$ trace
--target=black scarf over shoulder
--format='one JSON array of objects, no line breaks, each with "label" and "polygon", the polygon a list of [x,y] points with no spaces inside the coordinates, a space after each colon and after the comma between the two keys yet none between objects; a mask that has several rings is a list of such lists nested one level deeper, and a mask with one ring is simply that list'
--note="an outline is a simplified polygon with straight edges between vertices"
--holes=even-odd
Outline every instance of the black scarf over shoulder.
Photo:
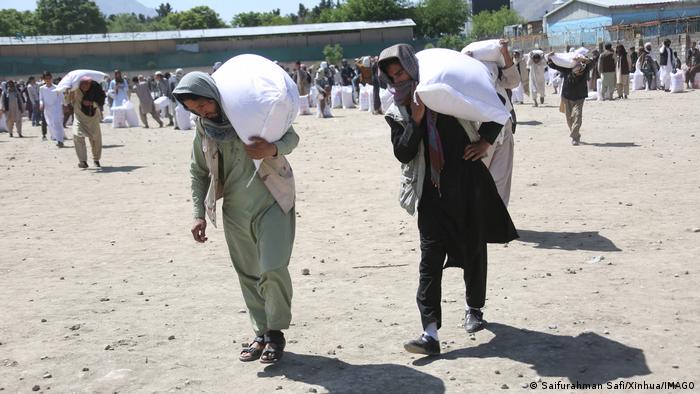
[{"label": "black scarf over shoulder", "polygon": [[[105,93],[101,87],[100,84],[95,81],[91,81],[89,90],[83,94],[83,101],[95,102],[101,108],[105,101],[106,97]],[[85,114],[92,117],[95,113],[96,109],[92,105],[86,106],[81,103],[81,111]]]}]

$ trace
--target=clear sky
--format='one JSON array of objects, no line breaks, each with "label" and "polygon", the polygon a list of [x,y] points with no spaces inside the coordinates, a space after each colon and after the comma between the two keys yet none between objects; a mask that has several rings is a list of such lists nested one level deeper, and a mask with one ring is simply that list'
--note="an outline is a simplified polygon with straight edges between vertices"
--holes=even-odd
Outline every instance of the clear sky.
[{"label": "clear sky", "polygon": [[[282,14],[295,13],[298,9],[298,4],[301,3],[310,8],[318,4],[319,0],[255,0],[251,1],[245,0],[208,0],[204,2],[200,0],[138,0],[144,5],[151,8],[155,8],[162,3],[169,2],[176,11],[182,11],[196,6],[205,4],[219,13],[221,17],[225,22],[229,23],[235,14],[251,11],[269,11],[276,8],[280,8]],[[36,10],[36,2],[28,0],[0,0],[0,8],[14,8],[20,10]]]}]

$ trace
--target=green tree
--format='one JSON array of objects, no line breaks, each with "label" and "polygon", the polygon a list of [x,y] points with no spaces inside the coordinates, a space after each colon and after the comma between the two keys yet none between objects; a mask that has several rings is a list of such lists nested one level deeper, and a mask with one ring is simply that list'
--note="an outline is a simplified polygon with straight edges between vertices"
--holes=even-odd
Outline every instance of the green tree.
[{"label": "green tree", "polygon": [[111,15],[108,17],[107,28],[109,33],[135,32],[150,31],[150,24],[145,23],[139,19],[134,13],[130,14],[121,14]]},{"label": "green tree", "polygon": [[503,30],[505,26],[525,23],[526,21],[514,11],[504,6],[499,11],[483,11],[472,17],[472,29],[470,36],[473,40],[477,40],[486,38],[499,37],[503,36]]},{"label": "green tree", "polygon": [[0,36],[11,36],[20,38],[26,36],[37,35],[37,32],[34,15],[31,11],[20,12],[15,9],[0,9]]},{"label": "green tree", "polygon": [[163,20],[171,25],[176,29],[180,30],[199,29],[205,29],[226,27],[226,25],[220,18],[218,14],[214,10],[207,6],[197,6],[186,11],[171,13]]},{"label": "green tree", "polygon": [[407,15],[407,8],[409,4],[406,0],[349,0],[341,6],[350,21],[380,21],[402,19]]},{"label": "green tree", "polygon": [[424,0],[419,2],[414,11],[415,20],[417,27],[417,34],[421,36],[434,37],[438,37],[444,35],[458,35],[462,30],[469,17],[469,8],[467,4],[464,0]]},{"label": "green tree", "polygon": [[237,27],[271,26],[280,25],[288,25],[293,23],[293,18],[290,16],[282,16],[280,10],[281,9],[275,9],[270,12],[249,12],[238,14],[232,20],[231,25]]},{"label": "green tree", "polygon": [[170,3],[165,2],[167,3],[161,3],[157,9],[156,10],[159,19],[160,18],[164,18],[166,17],[173,12],[173,9]]},{"label": "green tree", "polygon": [[94,1],[88,0],[38,0],[35,14],[37,29],[40,34],[56,35],[73,34],[91,34],[106,33],[107,29],[107,24],[105,18],[101,13]]},{"label": "green tree", "polygon": [[331,44],[324,46],[323,53],[326,60],[329,64],[339,64],[343,58],[343,49],[340,44],[330,45]]},{"label": "green tree", "polygon": [[443,48],[452,49],[457,51],[461,51],[465,46],[471,42],[468,38],[462,35],[444,35],[437,41],[436,46],[439,48]]}]

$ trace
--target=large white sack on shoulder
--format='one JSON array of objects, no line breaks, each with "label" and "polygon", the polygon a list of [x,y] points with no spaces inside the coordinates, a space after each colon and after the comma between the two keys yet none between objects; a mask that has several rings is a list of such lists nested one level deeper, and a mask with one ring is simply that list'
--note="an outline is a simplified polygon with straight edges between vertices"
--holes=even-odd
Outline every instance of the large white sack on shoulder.
[{"label": "large white sack on shoulder", "polygon": [[81,79],[86,76],[99,83],[105,78],[106,74],[99,71],[91,70],[80,69],[78,70],[74,70],[68,73],[63,77],[59,83],[56,88],[57,91],[74,90],[78,88]]},{"label": "large white sack on shoulder", "polygon": [[419,63],[420,82],[416,88],[416,93],[428,108],[440,113],[471,121],[486,122],[490,121],[505,124],[511,115],[499,98],[490,78],[488,70],[480,61],[452,50],[439,48],[433,48],[418,52],[417,56]]},{"label": "large white sack on shoulder", "polygon": [[572,52],[579,55],[585,56],[590,52],[589,49],[588,49],[584,47],[581,47],[577,49]]},{"label": "large white sack on shoulder", "polygon": [[380,89],[380,96],[382,112],[386,113],[386,112],[390,106],[394,103],[394,99],[393,95],[389,90],[385,89]]},{"label": "large white sack on shoulder", "polygon": [[138,127],[139,125],[139,118],[134,105],[131,101],[126,101],[124,105],[124,107],[126,111],[126,121],[129,127]]},{"label": "large white sack on shoulder", "polygon": [[492,40],[477,41],[471,43],[463,48],[461,52],[463,54],[469,53],[474,58],[481,61],[495,62],[501,67],[505,67],[505,61],[501,52],[500,39],[490,39]]},{"label": "large white sack on shoulder", "polygon": [[309,115],[311,114],[309,101],[309,95],[303,95],[305,96],[300,96],[299,107],[299,115]]},{"label": "large white sack on shoulder", "polygon": [[[239,136],[248,145],[251,141],[251,137],[260,137],[270,142],[278,141],[287,131],[291,126],[299,111],[299,99],[298,88],[289,75],[275,63],[261,56],[249,54],[245,54],[234,57],[223,64],[212,76],[215,81],[221,96],[221,104],[226,115]],[[256,160],[256,168],[261,161]]]},{"label": "large white sack on shoulder", "polygon": [[684,91],[684,73],[681,69],[676,72],[671,74],[671,78],[670,87],[671,93],[679,93]]},{"label": "large white sack on shoulder", "polygon": [[331,88],[331,104],[333,109],[340,108],[342,107],[342,91],[341,86],[335,85]]},{"label": "large white sack on shoulder", "polygon": [[353,87],[351,86],[344,86],[341,90],[341,95],[342,105],[343,109],[351,109],[355,107],[353,100]]},{"label": "large white sack on shoulder", "polygon": [[555,65],[562,67],[569,68],[574,68],[577,63],[574,59],[580,55],[574,52],[570,53],[556,53],[550,56],[546,56],[547,60],[551,60]]},{"label": "large white sack on shoulder", "polygon": [[191,121],[190,112],[185,109],[182,105],[178,103],[175,109],[176,123],[181,130],[189,130],[191,127]]}]

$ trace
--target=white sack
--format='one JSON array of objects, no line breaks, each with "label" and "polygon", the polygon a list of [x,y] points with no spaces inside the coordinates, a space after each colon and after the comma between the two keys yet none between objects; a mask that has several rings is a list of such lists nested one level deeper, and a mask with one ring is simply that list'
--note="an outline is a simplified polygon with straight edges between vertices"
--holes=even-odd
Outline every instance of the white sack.
[{"label": "white sack", "polygon": [[335,85],[331,88],[331,104],[334,109],[343,107],[342,106],[342,90],[341,86]]},{"label": "white sack", "polygon": [[371,106],[370,104],[371,100],[372,90],[372,85],[367,84],[365,85],[360,85],[359,106],[359,111],[369,111]]},{"label": "white sack", "polygon": [[112,107],[112,128],[128,128],[127,122],[126,115],[126,108],[122,106],[118,107]]},{"label": "white sack", "polygon": [[6,116],[4,114],[0,114],[0,131],[4,131],[7,132]]},{"label": "white sack", "polygon": [[645,88],[645,78],[644,73],[638,70],[633,74],[632,78],[632,89],[635,90],[644,90]]},{"label": "white sack", "polygon": [[602,79],[597,79],[596,82],[597,89],[596,90],[596,97],[598,101],[603,101],[604,99],[602,92]]},{"label": "white sack", "polygon": [[311,113],[309,101],[309,95],[303,95],[305,96],[300,96],[299,105],[299,115],[311,115]]},{"label": "white sack", "polygon": [[161,118],[165,118],[167,109],[169,107],[170,101],[168,97],[164,96],[154,99],[154,103],[155,107],[160,113]]},{"label": "white sack", "polygon": [[129,127],[139,127],[139,117],[136,111],[136,109],[134,105],[131,101],[126,101],[123,105],[126,111],[126,120]]},{"label": "white sack", "polygon": [[394,99],[393,95],[389,90],[385,89],[380,89],[380,93],[381,107],[383,113],[387,113],[386,112],[390,106],[394,103]]},{"label": "white sack", "polygon": [[474,58],[481,61],[495,62],[501,67],[505,67],[505,61],[501,52],[501,47],[499,38],[481,41],[473,42],[462,49],[461,54],[468,54]]},{"label": "white sack", "polygon": [[439,48],[431,48],[417,53],[419,64],[420,82],[416,88],[416,93],[427,107],[439,113],[453,116],[465,120],[483,122],[493,121],[504,125],[511,116],[499,98],[490,77],[489,71],[480,61],[452,50]]},{"label": "white sack", "polygon": [[98,71],[81,69],[79,70],[74,70],[68,73],[63,77],[59,83],[56,88],[57,91],[74,90],[78,88],[81,78],[86,76],[90,77],[93,81],[100,82],[105,78],[106,74]]},{"label": "white sack", "polygon": [[520,83],[516,88],[512,90],[512,102],[515,103],[523,103],[524,101],[524,93],[522,83]]},{"label": "white sack", "polygon": [[353,100],[353,87],[351,86],[345,86],[341,88],[341,93],[342,107],[345,109],[350,109],[355,107]]},{"label": "white sack", "polygon": [[[291,78],[283,69],[273,62],[261,56],[249,54],[245,54],[234,57],[223,64],[212,76],[215,81],[221,96],[223,110],[242,141],[248,145],[251,141],[251,137],[260,137],[270,142],[278,141],[288,130],[299,113],[299,96],[297,86]],[[261,160],[255,160],[256,168],[260,165]]]},{"label": "white sack", "polygon": [[561,67],[570,68],[574,68],[578,62],[573,60],[580,55],[574,52],[568,53],[556,53],[552,55],[547,57],[547,60],[551,60],[554,64]]},{"label": "white sack", "polygon": [[176,123],[181,130],[188,130],[193,127],[191,121],[190,112],[185,109],[182,104],[178,103],[175,109]]},{"label": "white sack", "polygon": [[684,72],[678,69],[676,73],[672,73],[670,79],[671,79],[670,86],[671,93],[676,93],[683,92],[684,90]]}]

